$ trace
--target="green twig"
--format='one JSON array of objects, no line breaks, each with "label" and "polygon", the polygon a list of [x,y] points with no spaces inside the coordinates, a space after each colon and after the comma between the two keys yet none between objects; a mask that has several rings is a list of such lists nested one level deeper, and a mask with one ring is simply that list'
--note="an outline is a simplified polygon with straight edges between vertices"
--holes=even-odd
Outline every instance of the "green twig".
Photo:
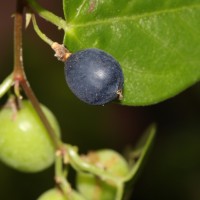
[{"label": "green twig", "polygon": [[[59,177],[63,176],[63,163],[62,154],[61,153],[57,154],[59,153],[56,154],[55,165],[55,179],[57,179]],[[60,152],[59,150],[58,152]]]},{"label": "green twig", "polygon": [[102,169],[84,161],[85,160],[81,159],[77,152],[77,148],[68,144],[67,143],[66,148],[69,158],[69,161],[76,171],[83,172],[87,172],[99,177],[100,178],[105,181],[111,181],[115,186],[117,191],[116,195],[115,200],[121,200],[123,195],[124,187],[124,182],[122,178],[114,176],[109,173],[103,169]]},{"label": "green twig", "polygon": [[58,150],[56,154],[55,169],[55,179],[58,186],[61,190],[66,198],[66,199],[71,200],[77,199],[84,200],[84,198],[79,194],[74,192],[71,186],[66,177],[68,172],[66,167],[67,167],[63,162],[63,155],[61,150]]},{"label": "green twig", "polygon": [[33,27],[38,36],[45,42],[51,46],[53,45],[51,44],[55,43],[49,38],[40,30],[38,26],[34,15],[32,15],[32,17]]},{"label": "green twig", "polygon": [[141,144],[138,145],[138,147],[136,147],[136,152],[137,150],[137,149],[141,149],[141,152],[139,158],[135,164],[133,166],[129,173],[124,177],[124,181],[127,181],[125,182],[132,180],[130,181],[134,182],[142,167],[142,165],[143,165],[148,153],[149,153],[151,147],[155,137],[156,129],[156,125],[154,124],[152,124],[148,129],[144,135],[141,139]]},{"label": "green twig", "polygon": [[[63,168],[63,160],[62,153],[61,155],[60,153],[56,155],[55,166],[55,179],[56,183],[62,191],[66,197],[68,197],[70,192],[71,192],[72,189],[69,183],[67,182],[65,170]],[[58,152],[60,152],[59,150]]]},{"label": "green twig", "polygon": [[101,178],[103,179],[101,180],[107,180],[112,181],[115,185],[119,185],[122,181],[122,179],[121,177],[117,177],[112,175],[103,169],[102,169],[91,164],[87,162],[86,162],[82,159],[80,157],[77,152],[77,148],[68,144],[66,146],[66,152],[68,153],[69,159],[70,164],[78,171],[87,172],[91,173]]},{"label": "green twig", "polygon": [[64,29],[62,30],[66,31],[67,27],[66,21],[60,17],[57,16],[51,12],[46,10],[42,7],[34,0],[27,0],[29,6],[40,16],[46,20],[57,26],[59,28]]},{"label": "green twig", "polygon": [[117,185],[117,191],[116,195],[115,200],[122,200],[123,195],[124,191],[124,183],[119,183],[121,184]]}]

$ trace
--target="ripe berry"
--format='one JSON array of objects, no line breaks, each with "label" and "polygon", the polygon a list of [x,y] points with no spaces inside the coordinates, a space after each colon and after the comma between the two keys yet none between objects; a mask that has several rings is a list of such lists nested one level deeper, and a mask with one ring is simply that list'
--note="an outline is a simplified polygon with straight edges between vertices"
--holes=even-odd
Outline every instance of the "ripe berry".
[{"label": "ripe berry", "polygon": [[51,189],[47,191],[40,195],[37,200],[72,200],[70,199],[77,200],[84,200],[76,191],[72,190],[69,194],[69,198],[65,197],[63,193],[59,189],[55,188],[54,188],[52,189]]},{"label": "ripe berry", "polygon": [[[12,108],[8,106],[3,108],[0,112],[0,158],[3,162],[9,166],[24,172],[37,172],[42,170],[48,167],[53,163],[54,159],[55,150],[53,145],[45,128],[34,109],[29,101],[23,100],[21,103],[21,108],[15,113]],[[57,121],[52,112],[42,105],[42,108],[47,117],[55,131],[58,136],[60,135],[60,130]]]},{"label": "ripe berry", "polygon": [[[94,176],[93,174],[83,173],[78,173],[77,175],[76,182],[78,191],[87,199],[90,200],[96,199],[94,200],[108,200],[115,199],[116,192],[117,190],[115,186],[110,182],[108,181],[102,180],[98,177]],[[103,169],[108,173],[109,173],[115,177],[122,177],[128,174],[129,170],[128,164],[127,163],[125,159],[118,153],[112,150],[106,149],[91,153],[86,157],[87,161]]]},{"label": "ripe berry", "polygon": [[107,103],[113,100],[122,95],[123,84],[124,80],[122,71],[119,63],[110,55],[102,50],[92,48],[90,49],[82,50],[77,52],[73,54],[66,60],[65,65],[65,75],[67,83],[69,87],[76,96],[81,100],[89,104],[94,105],[102,105]]}]

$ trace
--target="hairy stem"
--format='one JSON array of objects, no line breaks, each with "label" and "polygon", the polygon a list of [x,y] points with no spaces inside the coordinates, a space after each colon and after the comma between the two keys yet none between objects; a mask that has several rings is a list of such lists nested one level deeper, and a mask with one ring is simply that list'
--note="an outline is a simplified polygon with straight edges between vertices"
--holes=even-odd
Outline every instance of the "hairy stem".
[{"label": "hairy stem", "polygon": [[45,115],[42,110],[40,106],[40,104],[30,86],[26,77],[23,65],[23,61],[22,42],[22,35],[23,17],[23,13],[24,7],[25,5],[23,0],[17,0],[17,4],[14,22],[14,67],[13,78],[17,85],[18,83],[21,85],[27,96],[31,102],[34,108],[38,114],[41,120],[46,128],[49,135],[52,140],[53,143],[56,148],[61,148],[62,143],[55,133],[53,129]]}]

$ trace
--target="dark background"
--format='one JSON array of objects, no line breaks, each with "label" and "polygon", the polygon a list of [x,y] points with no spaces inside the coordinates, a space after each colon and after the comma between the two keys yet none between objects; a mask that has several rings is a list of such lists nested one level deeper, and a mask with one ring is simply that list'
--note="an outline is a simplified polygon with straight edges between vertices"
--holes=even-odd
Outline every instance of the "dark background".
[{"label": "dark background", "polygon": [[[30,26],[24,33],[24,56],[25,70],[30,83],[39,100],[53,111],[60,123],[63,137],[63,141],[78,146],[81,152],[85,152],[92,149],[107,148],[112,148],[121,152],[127,145],[134,144],[136,140],[148,125],[150,122],[156,122],[158,126],[157,136],[152,151],[146,164],[134,187],[133,195],[133,199],[144,200],[175,200],[179,199],[184,200],[200,200],[200,108],[200,84],[197,84],[173,98],[159,104],[145,107],[130,107],[111,104],[104,106],[90,106],[81,102],[72,95],[65,83],[63,69],[63,63],[57,61],[53,55],[53,51],[42,41],[38,37]],[[53,175],[54,177],[53,167],[43,172],[35,174],[25,174],[14,170],[0,163],[0,199],[30,200],[34,200],[44,191],[54,186]],[[13,18],[11,17],[15,9],[15,1],[3,2],[3,0],[0,4],[0,82],[12,71],[13,63]],[[40,23],[41,29],[51,38],[55,41],[62,42],[63,32],[41,19]],[[54,0],[48,1],[42,0],[41,4],[58,15],[63,17],[62,10],[62,1]],[[0,100],[1,106],[5,99]]]}]

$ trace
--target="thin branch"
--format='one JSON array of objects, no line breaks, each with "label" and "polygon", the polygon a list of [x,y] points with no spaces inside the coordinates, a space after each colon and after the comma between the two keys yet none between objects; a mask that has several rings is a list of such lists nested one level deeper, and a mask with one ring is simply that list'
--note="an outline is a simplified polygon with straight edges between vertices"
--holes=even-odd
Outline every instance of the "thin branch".
[{"label": "thin branch", "polygon": [[22,87],[28,98],[31,102],[34,108],[42,121],[46,128],[51,139],[52,139],[54,146],[58,149],[60,149],[62,145],[62,143],[57,136],[54,131],[47,118],[42,110],[40,105],[35,95],[30,86],[26,80],[22,81],[21,80],[20,84]]},{"label": "thin branch", "polygon": [[62,143],[55,133],[53,129],[45,115],[42,110],[40,106],[40,104],[30,86],[27,79],[24,71],[23,62],[22,41],[22,35],[23,17],[23,13],[24,7],[25,5],[23,0],[17,0],[17,4],[15,16],[14,25],[14,71],[13,76],[15,83],[16,84],[20,84],[31,102],[34,108],[38,114],[46,129],[55,147],[59,149],[61,148]]},{"label": "thin branch", "polygon": [[38,36],[45,42],[49,45],[50,45],[51,47],[54,42],[49,38],[40,30],[38,26],[34,15],[32,15],[32,19],[33,27]]},{"label": "thin branch", "polygon": [[17,0],[17,4],[15,16],[14,21],[14,79],[17,80],[21,80],[25,78],[25,76],[23,68],[23,60],[22,43],[22,30],[23,16],[24,2],[21,0]]}]

